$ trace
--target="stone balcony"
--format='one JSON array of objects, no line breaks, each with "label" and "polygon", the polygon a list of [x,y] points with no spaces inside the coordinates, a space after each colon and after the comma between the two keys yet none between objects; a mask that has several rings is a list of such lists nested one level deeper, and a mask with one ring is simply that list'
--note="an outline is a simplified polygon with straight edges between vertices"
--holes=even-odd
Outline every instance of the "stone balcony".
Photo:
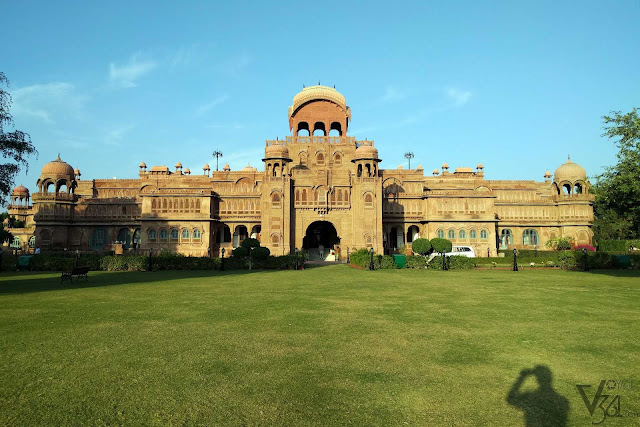
[{"label": "stone balcony", "polygon": [[49,201],[53,202],[58,201],[67,201],[72,202],[78,200],[75,194],[60,193],[50,192],[37,192],[31,194],[31,197],[34,202],[39,201],[39,202],[44,201]]},{"label": "stone balcony", "polygon": [[307,144],[315,143],[322,144],[340,144],[355,145],[356,141],[356,138],[352,136],[287,136],[285,140],[266,140],[266,146],[296,144],[294,143]]}]

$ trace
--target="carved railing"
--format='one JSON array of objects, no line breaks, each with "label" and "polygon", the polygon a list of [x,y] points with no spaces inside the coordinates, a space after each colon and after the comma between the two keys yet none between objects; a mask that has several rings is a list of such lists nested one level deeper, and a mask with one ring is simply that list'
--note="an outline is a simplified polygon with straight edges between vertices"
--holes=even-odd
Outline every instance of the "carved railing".
[{"label": "carved railing", "polygon": [[59,193],[37,192],[31,195],[33,201],[76,201],[76,194]]}]

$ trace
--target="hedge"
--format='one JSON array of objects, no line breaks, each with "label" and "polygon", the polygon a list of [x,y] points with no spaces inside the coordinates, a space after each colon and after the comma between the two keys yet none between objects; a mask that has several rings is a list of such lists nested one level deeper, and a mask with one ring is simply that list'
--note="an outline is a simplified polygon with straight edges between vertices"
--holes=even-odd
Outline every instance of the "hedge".
[{"label": "hedge", "polygon": [[598,242],[598,250],[608,252],[627,252],[631,246],[640,250],[640,240],[604,240]]},{"label": "hedge", "polygon": [[[463,256],[453,255],[455,256],[446,256],[447,269],[471,269],[475,268],[474,258],[471,258]],[[436,270],[442,270],[443,261],[442,260],[442,256],[435,256],[429,264],[429,268]]]}]

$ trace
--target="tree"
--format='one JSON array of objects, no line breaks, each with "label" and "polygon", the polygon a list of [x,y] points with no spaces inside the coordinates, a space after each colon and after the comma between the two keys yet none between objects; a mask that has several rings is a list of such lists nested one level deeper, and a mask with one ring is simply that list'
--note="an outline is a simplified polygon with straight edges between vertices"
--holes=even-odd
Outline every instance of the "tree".
[{"label": "tree", "polygon": [[452,250],[452,242],[446,239],[442,238],[435,238],[431,240],[431,244],[433,248],[433,250],[439,253],[444,253],[451,252]]},{"label": "tree", "polygon": [[417,238],[419,239],[415,239],[412,243],[412,251],[421,255],[427,255],[431,250],[431,243],[428,239],[424,238]]},{"label": "tree", "polygon": [[598,176],[597,182],[593,189],[596,196],[594,211],[594,231],[597,240],[614,239],[631,239],[640,237],[640,179],[640,124],[639,108],[633,108],[631,112],[624,114],[618,111],[612,112],[610,116],[603,116],[605,131],[603,135],[614,141],[619,150],[617,157],[618,163],[614,166],[608,168],[602,175]]},{"label": "tree", "polygon": [[4,203],[9,195],[14,183],[15,177],[23,166],[28,171],[27,156],[38,153],[31,141],[29,134],[18,130],[9,131],[4,129],[13,127],[13,118],[9,111],[12,103],[12,99],[9,93],[2,89],[1,85],[4,84],[9,88],[9,82],[4,73],[0,72],[0,148],[3,158],[10,160],[6,163],[0,164],[0,202]]}]

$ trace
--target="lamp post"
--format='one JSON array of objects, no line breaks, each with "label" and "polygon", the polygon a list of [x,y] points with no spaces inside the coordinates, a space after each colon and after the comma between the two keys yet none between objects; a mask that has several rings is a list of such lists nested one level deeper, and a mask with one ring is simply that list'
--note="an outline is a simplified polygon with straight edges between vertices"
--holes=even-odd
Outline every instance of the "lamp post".
[{"label": "lamp post", "polygon": [[221,249],[221,253],[222,257],[221,258],[220,271],[224,271],[224,262],[225,248],[223,248]]},{"label": "lamp post", "polygon": [[536,245],[534,249],[534,257],[537,257],[538,253],[538,246]]},{"label": "lamp post", "polygon": [[251,255],[253,247],[249,247],[249,270],[252,270],[252,257]]},{"label": "lamp post", "polygon": [[446,261],[446,257],[445,252],[443,252],[441,253],[443,262],[442,270],[444,271],[447,270]]},{"label": "lamp post", "polygon": [[411,158],[414,158],[414,153],[412,152],[406,152],[404,155],[404,157],[408,159],[408,169],[411,169],[410,164]]},{"label": "lamp post", "polygon": [[217,150],[215,150],[214,152],[213,150],[212,156],[216,158],[216,171],[218,171],[218,161],[220,157],[223,157],[223,153],[221,151]]},{"label": "lamp post", "polygon": [[518,271],[517,258],[517,251],[514,247],[513,252],[513,271]]},{"label": "lamp post", "polygon": [[79,250],[77,249],[75,253],[75,267],[77,268],[79,263],[80,253],[79,255]]},{"label": "lamp post", "polygon": [[347,247],[346,250],[347,256],[346,261],[348,265],[350,262],[350,258],[349,247]]},{"label": "lamp post", "polygon": [[295,269],[297,272],[298,268],[298,249],[296,246],[294,249],[295,256],[294,263]]},{"label": "lamp post", "polygon": [[588,255],[587,252],[588,252],[586,248],[584,248],[582,249],[584,256],[584,271],[589,271],[588,259]]},{"label": "lamp post", "polygon": [[370,259],[369,270],[374,270],[374,250],[372,246],[370,249]]},{"label": "lamp post", "polygon": [[148,264],[147,271],[152,271],[152,256],[153,250],[151,247],[149,250]]}]

